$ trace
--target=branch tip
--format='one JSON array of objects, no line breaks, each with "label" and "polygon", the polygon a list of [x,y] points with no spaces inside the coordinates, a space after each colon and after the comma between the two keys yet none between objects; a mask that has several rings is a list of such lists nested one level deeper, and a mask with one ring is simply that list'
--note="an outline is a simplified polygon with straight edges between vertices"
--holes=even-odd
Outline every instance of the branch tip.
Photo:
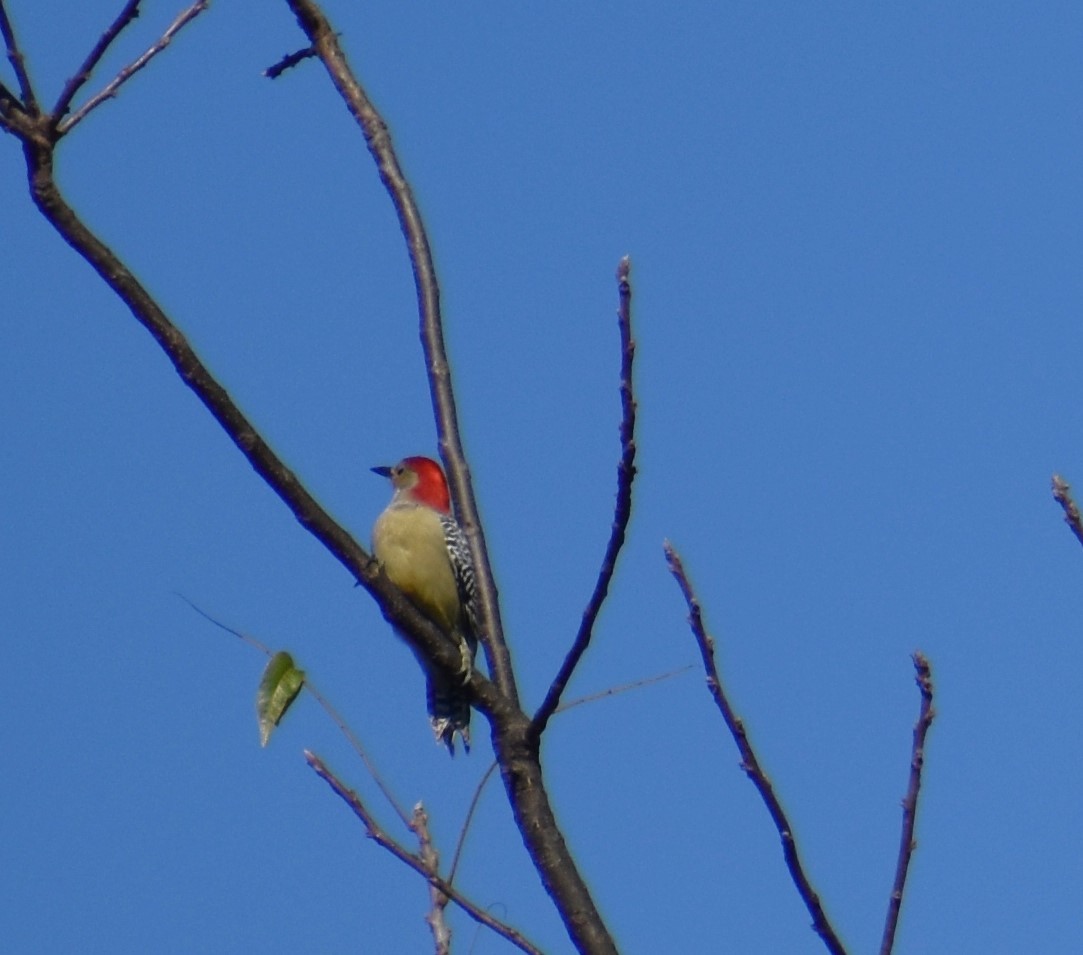
[{"label": "branch tip", "polygon": [[902,802],[903,817],[895,875],[891,891],[879,955],[891,955],[893,948],[910,862],[917,843],[914,835],[919,795],[921,786],[926,736],[936,713],[933,708],[934,690],[930,660],[920,651],[916,651],[911,655],[915,671],[915,682],[919,689],[921,699],[918,718],[913,730],[908,787]]},{"label": "branch tip", "polygon": [[1053,474],[1051,482],[1053,497],[1061,507],[1065,515],[1064,519],[1079,542],[1083,545],[1083,518],[1071,494],[1071,489],[1067,482],[1058,474]]},{"label": "branch tip", "polygon": [[40,111],[25,60],[3,2],[0,0],[0,34],[5,42],[7,57],[15,73],[19,87],[22,101],[21,105],[27,113],[33,116],[38,116]]},{"label": "branch tip", "polygon": [[277,62],[263,71],[263,75],[272,80],[277,78],[285,72],[307,59],[319,56],[315,47],[312,43],[309,46],[298,51],[285,55]]},{"label": "branch tip", "polygon": [[607,595],[615,571],[617,559],[623,546],[631,516],[632,486],[636,472],[635,464],[636,446],[634,436],[636,409],[633,387],[633,368],[635,348],[631,332],[631,290],[628,278],[630,259],[626,256],[620,260],[617,271],[619,304],[618,317],[621,356],[619,384],[622,414],[619,429],[621,453],[617,468],[617,490],[610,535],[594,587],[583,614],[577,634],[531,723],[531,735],[538,740],[560,704],[561,698],[575,670],[591,641],[596,621]]}]

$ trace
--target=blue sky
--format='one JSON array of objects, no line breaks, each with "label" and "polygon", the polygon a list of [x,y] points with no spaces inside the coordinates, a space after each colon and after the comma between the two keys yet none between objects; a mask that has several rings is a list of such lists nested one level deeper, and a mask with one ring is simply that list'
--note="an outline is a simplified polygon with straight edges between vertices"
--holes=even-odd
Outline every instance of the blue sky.
[{"label": "blue sky", "polygon": [[[465,437],[525,700],[538,704],[574,633],[608,535],[617,457],[616,262],[632,254],[640,425],[636,507],[614,592],[570,693],[574,697],[695,663],[697,656],[660,544],[672,538],[700,591],[731,695],[794,822],[811,875],[851,951],[876,950],[892,877],[917,696],[908,654],[920,647],[932,660],[938,696],[914,861],[897,952],[1077,952],[1083,933],[1080,599],[1083,555],[1048,494],[1054,470],[1082,484],[1083,9],[1077,4],[627,3],[327,5],[348,55],[387,119],[431,230]],[[0,932],[13,952],[428,952],[424,886],[377,847],[300,757],[318,751],[391,822],[362,768],[311,699],[302,702],[264,752],[252,709],[263,658],[194,614],[176,594],[295,657],[353,724],[403,802],[424,801],[446,857],[490,752],[482,730],[471,757],[451,761],[430,742],[417,666],[370,601],[265,488],[131,316],[31,207],[18,144],[0,141],[0,341],[6,696],[0,743]],[[390,205],[346,111],[314,61],[271,83],[260,71],[304,42],[284,4],[217,4],[61,146],[57,171],[71,202],[145,282],[263,434],[329,510],[365,541],[388,490],[367,468],[435,448],[408,264]],[[544,752],[559,818],[623,951],[820,952],[770,826],[695,669],[662,684],[573,710],[552,723]],[[484,797],[459,875],[461,887],[551,953],[569,949],[494,785]],[[9,0],[36,82],[50,102],[121,3]],[[92,88],[151,43],[180,8],[152,0]],[[508,947],[456,915],[457,950],[496,954]]]}]

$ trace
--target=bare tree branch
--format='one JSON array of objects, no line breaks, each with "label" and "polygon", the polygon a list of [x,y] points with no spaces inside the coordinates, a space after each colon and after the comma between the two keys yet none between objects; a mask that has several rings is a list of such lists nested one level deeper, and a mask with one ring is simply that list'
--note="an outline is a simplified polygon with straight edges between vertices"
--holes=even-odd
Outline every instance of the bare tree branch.
[{"label": "bare tree branch", "polygon": [[[445,912],[450,898],[430,881],[429,886],[431,908],[425,919],[433,934],[435,955],[450,955],[450,947],[452,932],[446,921]],[[428,826],[428,816],[421,801],[414,806],[411,827],[419,842],[419,859],[425,867],[429,876],[439,876],[439,856],[432,841]]]},{"label": "bare tree branch", "polygon": [[264,70],[264,76],[270,79],[276,79],[285,72],[307,59],[319,56],[317,52],[312,45],[284,56],[273,65]]},{"label": "bare tree branch", "polygon": [[723,688],[714,656],[714,641],[706,631],[700,603],[696,597],[679,556],[667,540],[664,545],[666,561],[681,590],[689,610],[689,622],[700,651],[707,678],[707,686],[738,748],[742,759],[741,767],[755,786],[764,802],[780,836],[784,857],[792,878],[813,920],[813,928],[833,955],[845,955],[845,950],[830,922],[800,860],[793,829],[749,741],[742,721],[733,711]]},{"label": "bare tree branch", "polygon": [[121,69],[110,83],[75,112],[65,119],[58,121],[57,130],[60,135],[66,134],[100,104],[116,96],[121,86],[137,72],[142,69],[156,56],[168,47],[176,33],[208,7],[210,0],[198,0],[178,15],[155,44],[134,61]]},{"label": "bare tree branch", "polygon": [[915,652],[912,657],[916,673],[916,680],[921,696],[919,715],[913,731],[913,737],[908,789],[903,801],[903,820],[898,859],[893,887],[890,897],[884,932],[880,951],[881,955],[891,955],[893,947],[910,861],[915,847],[914,832],[924,759],[925,738],[934,718],[933,697],[934,693],[931,666],[927,658],[921,652]]},{"label": "bare tree branch", "polygon": [[496,919],[472,902],[446,881],[428,869],[424,861],[409,851],[385,833],[354,791],[350,789],[333,774],[318,756],[306,750],[304,756],[311,767],[347,804],[363,823],[370,838],[401,861],[424,877],[429,884],[460,906],[472,919],[488,927],[524,952],[534,955],[542,955],[541,950],[532,944],[517,930]]},{"label": "bare tree branch", "polygon": [[617,272],[619,302],[618,315],[621,349],[620,391],[622,410],[620,429],[621,457],[619,461],[616,502],[610,536],[593,592],[583,615],[577,635],[532,722],[531,732],[539,738],[559,704],[561,697],[575,669],[589,645],[597,617],[606,598],[631,515],[632,485],[636,471],[634,463],[636,450],[634,435],[636,409],[632,381],[635,345],[631,332],[631,313],[630,258],[626,256],[620,260]]},{"label": "bare tree branch", "polygon": [[37,115],[40,111],[24,58],[18,43],[4,4],[4,0],[0,0],[0,33],[5,41],[7,57],[13,68],[20,88],[22,105],[29,114]]},{"label": "bare tree branch", "polygon": [[89,79],[110,45],[125,28],[138,17],[141,0],[127,0],[125,5],[109,28],[104,32],[90,52],[80,68],[66,83],[52,112],[53,117],[59,122],[69,110],[72,100],[79,90]]},{"label": "bare tree branch", "polygon": [[1059,474],[1054,474],[1052,478],[1052,490],[1054,498],[1065,512],[1065,521],[1081,544],[1083,544],[1083,517],[1070,494],[1070,487]]},{"label": "bare tree branch", "polygon": [[449,364],[444,346],[437,277],[423,220],[393,147],[388,127],[349,66],[333,28],[317,4],[311,0],[286,0],[363,133],[367,145],[396,210],[407,245],[417,291],[423,346],[441,456],[447,473],[457,518],[471,546],[477,580],[481,623],[480,634],[493,680],[512,704],[519,705],[517,688],[500,617],[498,596],[459,431]]}]

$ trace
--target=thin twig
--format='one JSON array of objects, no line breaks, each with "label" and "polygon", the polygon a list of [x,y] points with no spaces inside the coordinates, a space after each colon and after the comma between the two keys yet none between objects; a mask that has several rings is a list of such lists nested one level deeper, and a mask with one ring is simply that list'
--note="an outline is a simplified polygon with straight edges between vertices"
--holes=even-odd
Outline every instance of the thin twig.
[{"label": "thin twig", "polygon": [[725,694],[715,660],[713,640],[706,631],[700,603],[696,597],[679,556],[667,540],[664,545],[666,561],[681,590],[689,610],[689,622],[703,661],[708,688],[741,754],[741,767],[755,786],[764,802],[780,836],[784,857],[792,878],[813,920],[813,928],[833,955],[845,955],[845,950],[830,922],[800,860],[793,829],[749,741],[742,721],[734,712]]},{"label": "thin twig", "polygon": [[59,122],[69,110],[74,97],[81,87],[88,81],[107,50],[120,33],[140,15],[139,7],[142,0],[127,0],[125,5],[108,29],[104,32],[90,52],[79,69],[66,83],[52,112],[55,121]]},{"label": "thin twig", "polygon": [[913,736],[908,789],[903,801],[903,819],[900,846],[893,887],[891,892],[880,953],[884,955],[891,955],[892,951],[910,862],[915,848],[914,833],[924,760],[925,738],[935,716],[933,705],[934,690],[930,662],[921,652],[915,652],[912,657],[916,673],[916,681],[921,697],[919,715],[913,731]]},{"label": "thin twig", "polygon": [[694,665],[690,664],[671,671],[609,688],[598,692],[577,698],[558,706],[556,713],[564,713],[579,706],[652,685],[675,677],[692,669]]},{"label": "thin twig", "polygon": [[284,56],[276,63],[264,70],[263,76],[273,80],[277,78],[285,72],[307,59],[318,56],[317,52],[311,44],[307,47]]},{"label": "thin twig", "polygon": [[232,627],[215,618],[192,601],[182,593],[174,591],[175,596],[185,602],[191,609],[213,625],[236,637],[269,658],[274,655],[274,651],[256,638]]},{"label": "thin twig", "polygon": [[[435,955],[450,955],[450,946],[452,933],[445,917],[445,912],[450,898],[430,881],[429,886],[431,909],[424,919],[433,933]],[[428,816],[421,801],[414,806],[411,828],[417,837],[419,846],[419,858],[430,876],[439,876],[439,856],[432,841],[428,825]]]},{"label": "thin twig", "polygon": [[466,912],[471,918],[488,927],[524,952],[534,955],[541,955],[541,950],[526,940],[522,934],[510,926],[494,918],[467,898],[445,880],[430,872],[423,861],[385,833],[354,791],[350,789],[333,774],[318,756],[306,750],[305,759],[311,767],[347,804],[365,826],[367,835],[405,864],[420,874],[434,887],[446,895]]},{"label": "thin twig", "polygon": [[1065,521],[1081,544],[1083,544],[1083,517],[1080,512],[1070,493],[1070,487],[1059,474],[1054,474],[1052,478],[1052,490],[1054,498],[1065,512]]},{"label": "thin twig", "polygon": [[121,69],[115,77],[98,93],[92,97],[76,111],[57,124],[57,130],[60,135],[66,134],[100,104],[116,96],[121,86],[136,73],[142,69],[157,55],[168,47],[176,33],[208,7],[210,0],[197,0],[193,4],[178,15],[155,44],[134,61]]},{"label": "thin twig", "polygon": [[634,463],[636,450],[634,435],[636,411],[632,379],[635,344],[631,332],[631,313],[630,258],[626,256],[620,260],[617,272],[619,302],[618,317],[621,351],[620,389],[622,416],[619,432],[621,455],[617,471],[617,494],[610,536],[592,595],[584,612],[577,635],[532,722],[531,731],[536,738],[543,733],[549,720],[559,705],[561,696],[590,642],[597,617],[606,598],[631,515],[632,485],[636,471]]},{"label": "thin twig", "polygon": [[[405,810],[384,781],[360,740],[339,712],[314,684],[306,673],[304,687],[336,725],[347,740],[351,747],[362,761],[374,782],[407,829],[412,828],[412,817]],[[231,634],[270,658],[275,652],[256,638],[232,627],[216,619],[182,594],[175,593],[193,610],[215,626]]]},{"label": "thin twig", "polygon": [[395,812],[405,825],[410,826],[410,818],[382,777],[360,740],[337,710],[306,675],[305,687],[337,726],[362,761],[377,787]]},{"label": "thin twig", "polygon": [[5,41],[7,56],[15,72],[21,93],[22,106],[32,115],[39,115],[39,108],[23,55],[18,43],[12,26],[5,8],[3,0],[0,0],[0,33]]},{"label": "thin twig", "polygon": [[482,792],[500,763],[494,760],[489,766],[479,781],[476,788],[462,825],[460,831],[448,876],[448,883],[453,883],[465,844],[466,838],[472,823]]},{"label": "thin twig", "polygon": [[511,704],[519,706],[517,688],[500,618],[498,597],[469,471],[462,446],[449,365],[444,344],[437,277],[425,225],[410,186],[398,160],[386,123],[348,64],[331,24],[313,0],[286,0],[323,63],[334,84],[361,129],[381,179],[393,202],[406,243],[415,281],[427,375],[438,434],[438,447],[446,469],[457,519],[470,544],[477,581],[481,637],[491,677]]}]

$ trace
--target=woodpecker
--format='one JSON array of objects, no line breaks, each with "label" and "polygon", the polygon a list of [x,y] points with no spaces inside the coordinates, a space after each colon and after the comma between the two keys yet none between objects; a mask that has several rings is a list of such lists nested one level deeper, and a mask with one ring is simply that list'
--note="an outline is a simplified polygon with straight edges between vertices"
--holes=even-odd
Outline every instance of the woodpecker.
[{"label": "woodpecker", "polygon": [[469,752],[470,705],[462,686],[469,680],[477,647],[477,597],[472,559],[463,532],[451,513],[449,492],[441,466],[428,457],[409,456],[392,467],[372,467],[373,472],[390,479],[394,492],[390,503],[377,519],[372,532],[373,551],[390,580],[461,649],[463,673],[453,676],[429,661],[419,658],[426,675],[427,707],[436,742],[445,744],[453,756],[455,734],[461,736],[465,751]]}]

